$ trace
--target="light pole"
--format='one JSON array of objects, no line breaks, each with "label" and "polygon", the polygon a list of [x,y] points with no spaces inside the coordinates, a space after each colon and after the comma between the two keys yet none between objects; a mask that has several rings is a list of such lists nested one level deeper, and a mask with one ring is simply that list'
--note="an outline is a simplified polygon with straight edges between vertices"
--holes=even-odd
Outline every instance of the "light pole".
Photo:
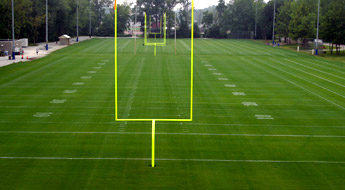
[{"label": "light pole", "polygon": [[175,12],[175,24],[174,29],[175,29],[174,33],[175,41],[175,56],[176,54],[176,22],[177,12]]},{"label": "light pole", "polygon": [[48,0],[46,0],[46,50],[48,50]]},{"label": "light pole", "polygon": [[14,32],[14,1],[12,0],[12,60],[15,60],[15,40],[14,35],[15,37]]},{"label": "light pole", "polygon": [[89,38],[93,37],[92,36],[91,21],[91,0],[89,0]]},{"label": "light pole", "polygon": [[273,19],[273,27],[272,42],[273,47],[275,43],[275,19],[276,5],[276,0],[274,0],[274,4]]},{"label": "light pole", "polygon": [[315,46],[316,45],[315,55],[318,55],[318,49],[319,35],[319,22],[320,8],[320,0],[318,0],[318,9],[317,24],[317,29],[316,40],[315,44],[316,42]]},{"label": "light pole", "polygon": [[258,15],[258,0],[256,0],[255,16],[255,36],[254,34],[256,40],[256,33],[257,27],[258,17],[257,19]]},{"label": "light pole", "polygon": [[136,29],[137,15],[137,7],[138,9],[137,4],[135,8],[135,12],[134,27],[134,53],[136,56]]},{"label": "light pole", "polygon": [[78,28],[79,30],[78,23],[78,15],[79,17],[78,12],[79,0],[77,0],[77,36],[76,40],[78,43],[79,39],[79,33]]}]

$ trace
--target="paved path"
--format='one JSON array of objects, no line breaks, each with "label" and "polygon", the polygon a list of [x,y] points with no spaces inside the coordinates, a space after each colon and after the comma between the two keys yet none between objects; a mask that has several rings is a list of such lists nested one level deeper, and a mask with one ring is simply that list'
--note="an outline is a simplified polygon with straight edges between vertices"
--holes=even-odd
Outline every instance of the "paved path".
[{"label": "paved path", "polygon": [[[25,62],[40,58],[45,56],[49,54],[50,53],[68,46],[64,45],[60,45],[55,43],[56,42],[50,42],[52,43],[48,43],[49,48],[47,52],[45,49],[45,44],[47,43],[40,43],[36,46],[30,46],[23,48],[24,52],[24,58],[23,60],[21,55],[16,55],[15,60],[8,60],[8,56],[2,57],[0,57],[0,67],[1,67],[12,64],[12,63]],[[88,36],[83,36],[79,37],[79,42],[84,41],[90,39]],[[75,44],[76,42],[76,38],[72,38],[71,37],[70,44]],[[39,51],[37,55],[36,53],[36,50],[38,47]]]}]

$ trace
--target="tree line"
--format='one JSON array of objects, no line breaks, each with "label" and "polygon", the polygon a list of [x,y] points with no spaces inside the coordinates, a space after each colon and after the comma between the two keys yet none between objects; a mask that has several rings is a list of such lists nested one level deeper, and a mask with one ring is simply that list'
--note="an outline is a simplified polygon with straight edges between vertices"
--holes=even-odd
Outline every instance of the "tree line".
[{"label": "tree line", "polygon": [[[219,0],[217,5],[204,10],[195,10],[194,37],[200,37],[201,29],[204,33],[204,37],[219,38],[235,37],[246,38],[253,36],[257,39],[272,39],[274,0],[266,2],[262,0],[231,0],[228,4],[223,0]],[[174,35],[173,28],[175,24],[175,15],[177,15],[177,37],[190,37],[191,25],[191,2],[187,0],[138,0],[136,5],[125,3],[117,6],[118,16],[118,33],[120,37],[124,31],[130,29],[129,21],[134,21],[134,13],[137,12],[137,20],[144,27],[144,12],[154,20],[158,21],[165,12],[166,16],[168,38]],[[316,0],[276,0],[276,25],[275,32],[276,36],[288,39],[315,39],[318,5]],[[45,0],[15,0],[15,38],[27,37],[33,43],[45,40]],[[91,6],[92,35],[103,36],[114,36],[114,19],[113,0],[79,0],[79,35],[89,35],[89,20],[90,2]],[[320,38],[327,42],[335,44],[345,44],[345,0],[321,0],[320,13]],[[55,41],[61,34],[76,35],[77,0],[48,0],[49,12],[49,41]],[[4,39],[11,38],[11,0],[0,0],[0,7],[0,38]],[[177,11],[173,9],[178,5],[180,7]]]},{"label": "tree line", "polygon": [[[208,11],[203,12],[202,21],[206,36],[216,38],[225,38],[232,34],[250,32],[255,34],[255,25],[257,26],[256,31],[256,39],[272,39],[273,33],[273,22],[274,0],[271,0],[266,3],[262,0],[231,0],[227,5],[223,0],[219,0],[214,12]],[[316,35],[318,6],[318,0],[276,0],[276,24],[275,33],[277,37],[288,38],[295,40],[299,39],[315,39]],[[345,0],[320,0],[320,38],[327,42],[334,44],[345,44]]]},{"label": "tree line", "polygon": [[[45,41],[46,13],[46,0],[14,0],[15,28],[15,38],[29,38],[30,43],[33,43]],[[79,35],[89,35],[89,19],[90,7],[91,11],[92,35],[103,36],[114,36],[114,21],[113,0],[78,0],[79,30]],[[73,36],[77,36],[77,0],[48,0],[48,11],[49,41],[56,41],[60,35],[67,34]],[[12,17],[11,0],[0,0],[0,10],[1,14],[0,21],[0,39],[12,39]],[[130,8],[125,6],[120,6],[121,11],[123,12],[122,17],[129,17]]]}]

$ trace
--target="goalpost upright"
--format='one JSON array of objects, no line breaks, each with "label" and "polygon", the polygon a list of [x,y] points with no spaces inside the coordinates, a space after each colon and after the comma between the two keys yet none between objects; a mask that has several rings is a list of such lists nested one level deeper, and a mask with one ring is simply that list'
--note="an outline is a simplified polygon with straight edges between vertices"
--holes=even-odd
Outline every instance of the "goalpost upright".
[{"label": "goalpost upright", "polygon": [[[156,47],[159,46],[166,46],[166,13],[164,13],[164,27],[163,32],[164,40],[162,44],[162,42],[158,43],[154,42],[155,43],[148,43],[147,40],[148,36],[147,38],[147,16],[145,12],[144,15],[145,23],[144,40],[144,45],[147,46],[154,46],[154,56],[156,56]],[[149,17],[149,26],[150,24],[149,34],[154,34],[155,36],[155,40],[157,34],[161,34],[161,32],[159,33],[152,33],[151,30],[151,17]],[[160,31],[161,29],[161,25],[163,24],[160,24]],[[163,20],[159,21],[162,22],[162,21]]]},{"label": "goalpost upright", "polygon": [[[115,121],[150,121],[152,124],[152,148],[151,157],[152,155],[151,163],[151,167],[155,167],[155,126],[157,121],[160,122],[189,122],[193,120],[193,45],[194,47],[193,41],[194,23],[191,24],[191,71],[190,76],[191,74],[190,81],[190,113],[189,118],[183,119],[147,119],[143,118],[133,119],[128,119],[118,118],[118,70],[117,65],[118,67],[117,54],[118,49],[117,46],[117,13],[116,0],[115,2],[114,8],[115,12]],[[162,43],[147,43],[146,35],[146,12],[145,14],[145,35],[144,44],[147,45],[152,45],[157,46],[157,44],[161,44],[161,46],[165,46],[166,44],[166,36],[164,35],[164,42]],[[191,19],[192,23],[194,19],[194,0],[192,0]],[[166,33],[166,23],[164,23],[164,34],[167,34]],[[166,14],[164,14],[164,19],[166,19]]]}]

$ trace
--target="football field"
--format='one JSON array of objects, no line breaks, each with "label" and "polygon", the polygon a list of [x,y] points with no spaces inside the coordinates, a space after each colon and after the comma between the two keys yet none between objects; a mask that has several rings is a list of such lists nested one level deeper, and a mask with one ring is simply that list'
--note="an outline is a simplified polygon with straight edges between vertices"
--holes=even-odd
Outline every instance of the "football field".
[{"label": "football field", "polygon": [[[151,122],[115,122],[114,39],[92,39],[54,52],[44,58],[25,63],[20,63],[0,68],[0,189],[198,189],[341,189],[345,187],[345,63],[332,61],[247,40],[194,40],[194,55],[193,122],[156,122],[156,167],[151,169]],[[133,54],[134,39],[118,38],[118,117],[123,118],[190,118],[190,39],[177,39],[177,51],[175,56],[173,40],[168,40],[167,47],[157,47],[157,55],[153,56],[153,47],[143,46],[141,40],[137,40],[137,55]]]}]

